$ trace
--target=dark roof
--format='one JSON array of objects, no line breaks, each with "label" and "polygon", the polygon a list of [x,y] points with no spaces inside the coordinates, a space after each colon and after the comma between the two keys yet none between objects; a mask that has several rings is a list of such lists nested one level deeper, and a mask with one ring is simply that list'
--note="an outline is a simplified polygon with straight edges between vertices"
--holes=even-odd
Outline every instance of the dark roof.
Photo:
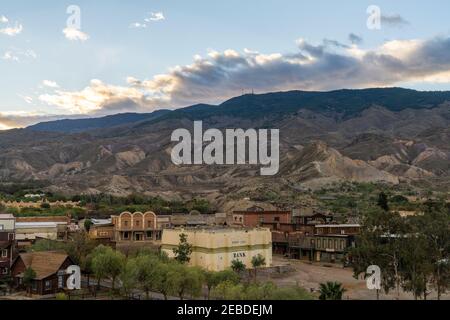
[{"label": "dark roof", "polygon": [[50,251],[45,252],[38,252],[24,253],[20,254],[16,260],[13,265],[17,262],[18,258],[22,260],[26,268],[32,268],[36,273],[36,278],[34,279],[40,280],[44,279],[58,272],[65,261],[70,258],[66,253],[60,252]]}]

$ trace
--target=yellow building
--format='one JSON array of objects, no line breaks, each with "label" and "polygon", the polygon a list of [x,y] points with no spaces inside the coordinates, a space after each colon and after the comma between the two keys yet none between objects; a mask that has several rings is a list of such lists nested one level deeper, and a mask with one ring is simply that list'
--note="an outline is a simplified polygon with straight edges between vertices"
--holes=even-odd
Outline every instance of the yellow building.
[{"label": "yellow building", "polygon": [[266,259],[266,266],[272,265],[272,240],[270,230],[266,228],[244,229],[219,228],[186,229],[180,228],[174,229],[164,229],[162,237],[162,251],[166,252],[172,259],[174,256],[173,249],[177,247],[180,241],[180,235],[183,234],[187,235],[187,241],[192,245],[193,249],[191,256],[190,265],[197,266],[213,271],[220,271],[230,267],[233,260],[239,260],[243,262],[247,268],[251,268],[251,261],[254,256],[260,254]]}]

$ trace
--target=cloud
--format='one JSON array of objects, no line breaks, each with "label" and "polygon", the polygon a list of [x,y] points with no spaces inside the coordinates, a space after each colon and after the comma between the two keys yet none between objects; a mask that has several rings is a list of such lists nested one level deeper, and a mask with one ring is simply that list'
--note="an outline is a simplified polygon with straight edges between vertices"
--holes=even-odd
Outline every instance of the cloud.
[{"label": "cloud", "polygon": [[26,103],[31,104],[33,103],[33,98],[29,96],[25,96],[19,95]]},{"label": "cloud", "polygon": [[130,24],[129,28],[142,29],[144,29],[148,27],[150,23],[161,21],[163,21],[166,19],[163,13],[161,12],[155,12],[157,13],[151,12],[150,15],[150,17],[144,19],[143,22],[135,22]]},{"label": "cloud", "polygon": [[6,16],[2,15],[1,17],[0,15],[0,23],[8,23],[9,21],[9,20]]},{"label": "cloud", "polygon": [[348,37],[349,40],[352,44],[357,45],[361,44],[363,42],[363,38],[353,33],[350,33]]},{"label": "cloud", "polygon": [[163,13],[161,12],[155,12],[157,13],[151,12],[149,18],[144,19],[144,21],[148,22],[153,21],[162,21],[166,19]]},{"label": "cloud", "polygon": [[59,86],[56,82],[48,80],[43,80],[42,85],[46,87],[53,88],[59,88]]},{"label": "cloud", "polygon": [[147,24],[138,22],[137,22],[130,24],[130,28],[147,28]]},{"label": "cloud", "polygon": [[40,112],[0,112],[0,130],[7,130],[15,128],[22,128],[34,124],[41,122],[52,121],[62,119],[73,119],[82,118],[82,115],[53,115]]},{"label": "cloud", "polygon": [[7,61],[18,62],[23,61],[27,61],[37,59],[37,54],[32,50],[31,49],[25,50],[14,48],[10,48],[1,55],[0,58]]},{"label": "cloud", "polygon": [[376,48],[364,50],[355,45],[346,45],[337,41],[325,40],[321,43],[314,44],[302,39],[297,40],[298,50],[284,54],[278,53],[266,54],[246,49],[242,52],[227,50],[221,52],[211,51],[205,56],[195,56],[191,64],[173,67],[163,74],[156,75],[148,79],[140,79],[130,76],[123,85],[108,84],[100,80],[93,80],[81,91],[70,91],[56,88],[52,92],[40,95],[38,99],[42,102],[58,108],[62,114],[80,115],[78,114],[102,115],[129,111],[142,112],[165,108],[176,108],[198,103],[216,103],[241,94],[242,90],[253,88],[257,93],[292,90],[330,90],[346,88],[384,87],[410,82],[439,82],[450,83],[450,38],[438,37],[427,40],[399,40],[389,41]]},{"label": "cloud", "polygon": [[76,28],[70,27],[68,27],[63,30],[64,36],[65,34],[66,39],[73,41],[79,41],[83,42],[88,40],[90,38],[89,35]]},{"label": "cloud", "polygon": [[[9,26],[4,28],[0,28],[0,34],[2,34],[7,35],[12,37],[17,35],[21,33],[23,30],[23,25],[16,22],[14,26],[13,27]],[[4,17],[2,16],[2,18],[6,18]]]},{"label": "cloud", "polygon": [[401,27],[407,25],[410,23],[398,14],[388,15],[381,14],[381,23],[392,27]]}]

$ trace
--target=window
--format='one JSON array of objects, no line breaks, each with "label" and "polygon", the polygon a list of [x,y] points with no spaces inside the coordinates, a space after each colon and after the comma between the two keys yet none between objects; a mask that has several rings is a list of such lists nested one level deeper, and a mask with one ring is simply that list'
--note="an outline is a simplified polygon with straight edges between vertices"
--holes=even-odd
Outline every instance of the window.
[{"label": "window", "polygon": [[52,288],[52,282],[48,280],[46,281],[45,282],[45,290],[51,290]]},{"label": "window", "polygon": [[124,221],[124,226],[127,227],[128,227],[128,221]]},{"label": "window", "polygon": [[151,231],[147,231],[146,234],[147,239],[152,239],[153,237],[153,232]]},{"label": "window", "polygon": [[37,289],[37,282],[36,281],[32,281],[32,283],[31,287],[33,291],[36,291]]},{"label": "window", "polygon": [[147,222],[147,227],[150,228],[152,227],[152,222],[150,221]]},{"label": "window", "polygon": [[280,217],[275,217],[274,220],[274,222],[280,222]]},{"label": "window", "polygon": [[129,232],[124,232],[123,235],[124,240],[125,239],[129,239]]},{"label": "window", "polygon": [[2,273],[3,275],[7,275],[8,273],[8,268],[3,268]]},{"label": "window", "polygon": [[138,227],[140,226],[140,221],[138,220],[136,221],[135,222],[135,226]]},{"label": "window", "polygon": [[8,251],[5,249],[4,248],[1,252],[1,257],[4,258],[8,257]]},{"label": "window", "polygon": [[15,234],[13,233],[9,233],[8,236],[8,240],[12,241],[15,240]]},{"label": "window", "polygon": [[0,224],[0,230],[4,230],[4,225],[2,224]]}]

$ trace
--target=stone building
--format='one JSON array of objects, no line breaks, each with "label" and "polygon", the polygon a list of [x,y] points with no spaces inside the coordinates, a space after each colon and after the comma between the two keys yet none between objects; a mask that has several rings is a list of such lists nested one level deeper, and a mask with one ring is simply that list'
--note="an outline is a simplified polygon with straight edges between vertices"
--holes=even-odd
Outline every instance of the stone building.
[{"label": "stone building", "polygon": [[192,244],[192,251],[190,264],[194,266],[198,266],[211,271],[220,271],[230,267],[233,260],[239,260],[243,262],[247,268],[252,268],[251,261],[254,256],[260,254],[266,259],[266,266],[272,265],[272,254],[271,233],[269,229],[263,228],[243,229],[245,228],[235,229],[233,228],[207,227],[205,228],[185,228],[165,229],[163,233],[161,250],[169,255],[169,257],[174,257],[173,249],[179,245],[180,237],[181,234],[186,234],[188,243]]}]

